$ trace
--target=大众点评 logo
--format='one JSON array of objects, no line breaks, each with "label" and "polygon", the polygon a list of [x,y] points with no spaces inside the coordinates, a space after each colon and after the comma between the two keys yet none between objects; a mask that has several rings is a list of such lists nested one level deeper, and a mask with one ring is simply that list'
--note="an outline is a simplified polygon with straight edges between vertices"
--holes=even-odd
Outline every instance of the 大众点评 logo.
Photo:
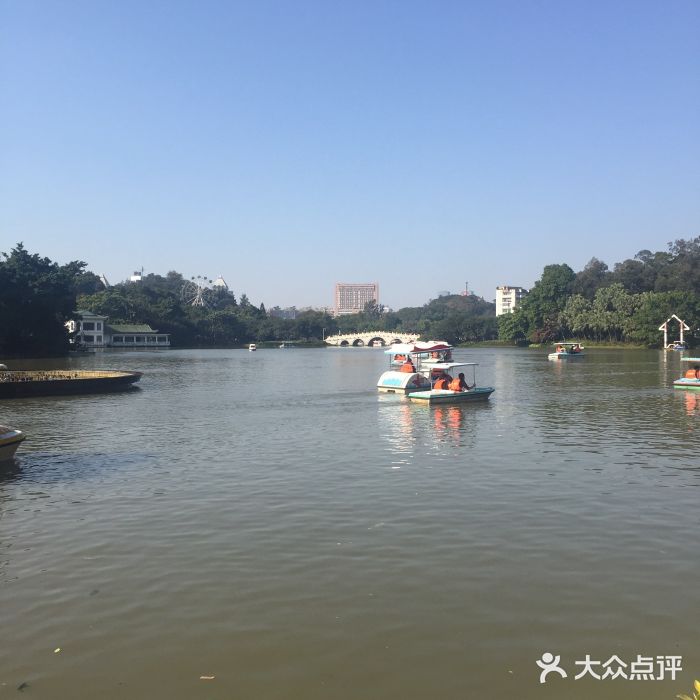
[{"label": "\u5927\u4f17\u70b9\u8bc4 logo", "polygon": [[[572,679],[577,680],[589,676],[596,680],[615,680],[619,679],[632,681],[641,680],[648,681],[675,680],[676,674],[682,670],[682,657],[669,655],[647,656],[637,655],[635,660],[628,662],[615,655],[604,661],[592,659],[588,653],[584,659],[574,661],[575,672]],[[541,684],[547,682],[547,676],[552,673],[563,678],[569,678],[570,674],[561,665],[561,656],[546,652],[535,662],[541,670],[539,678]]]}]

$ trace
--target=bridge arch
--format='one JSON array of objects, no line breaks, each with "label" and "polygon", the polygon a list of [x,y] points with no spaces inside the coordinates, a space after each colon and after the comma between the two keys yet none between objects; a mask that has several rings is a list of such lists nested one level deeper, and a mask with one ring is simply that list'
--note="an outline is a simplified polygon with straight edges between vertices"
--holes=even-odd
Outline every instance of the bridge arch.
[{"label": "bridge arch", "polygon": [[324,337],[327,345],[339,347],[346,347],[350,346],[355,347],[380,347],[398,343],[412,343],[418,340],[420,334],[398,333],[395,331],[391,333],[383,331],[372,331],[366,332],[350,333]]}]

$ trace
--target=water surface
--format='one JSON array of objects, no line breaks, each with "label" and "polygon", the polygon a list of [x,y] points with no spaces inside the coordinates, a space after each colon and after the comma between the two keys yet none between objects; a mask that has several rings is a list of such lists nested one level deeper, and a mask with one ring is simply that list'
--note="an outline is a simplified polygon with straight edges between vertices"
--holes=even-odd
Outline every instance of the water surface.
[{"label": "water surface", "polygon": [[[680,369],[679,354],[650,351],[591,351],[581,361],[547,362],[545,350],[458,350],[456,359],[480,362],[479,383],[497,388],[485,405],[431,408],[375,392],[376,379],[386,366],[382,351],[366,349],[270,350],[105,352],[64,361],[61,366],[142,370],[144,374],[138,391],[93,396],[40,398],[0,402],[0,422],[18,426],[30,435],[12,464],[0,468],[0,696],[23,692],[36,698],[226,698],[385,699],[517,697],[522,698],[672,698],[700,677],[698,532],[700,469],[696,458],[700,395],[670,388]],[[575,673],[574,660],[682,654],[684,670],[675,681],[638,682],[560,679],[552,676],[541,686],[536,661],[546,650],[562,656],[562,666]]]}]

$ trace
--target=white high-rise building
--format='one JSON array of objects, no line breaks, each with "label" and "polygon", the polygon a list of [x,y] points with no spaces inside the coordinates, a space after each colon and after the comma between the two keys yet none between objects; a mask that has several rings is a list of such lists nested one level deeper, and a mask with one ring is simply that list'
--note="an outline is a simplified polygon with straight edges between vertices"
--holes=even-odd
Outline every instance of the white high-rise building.
[{"label": "white high-rise building", "polygon": [[496,317],[506,313],[512,313],[523,298],[527,295],[528,291],[524,288],[505,285],[497,287],[496,294]]}]

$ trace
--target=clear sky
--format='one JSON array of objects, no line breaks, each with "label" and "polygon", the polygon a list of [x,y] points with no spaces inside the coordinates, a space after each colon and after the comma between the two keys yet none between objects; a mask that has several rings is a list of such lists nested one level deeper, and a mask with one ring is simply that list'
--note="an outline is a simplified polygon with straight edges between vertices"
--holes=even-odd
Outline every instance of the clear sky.
[{"label": "clear sky", "polygon": [[129,0],[0,0],[0,251],[8,252],[17,243],[61,263],[80,258],[115,283],[143,266],[145,273],[223,276],[233,291],[270,306],[332,305],[335,282],[380,282],[380,301],[393,308],[423,304],[443,290],[470,289],[490,300],[498,284],[532,285],[546,264],[566,262],[578,271],[594,255],[611,265],[644,249],[661,250],[669,240],[700,235],[700,3],[696,0],[622,0],[340,1]]}]

